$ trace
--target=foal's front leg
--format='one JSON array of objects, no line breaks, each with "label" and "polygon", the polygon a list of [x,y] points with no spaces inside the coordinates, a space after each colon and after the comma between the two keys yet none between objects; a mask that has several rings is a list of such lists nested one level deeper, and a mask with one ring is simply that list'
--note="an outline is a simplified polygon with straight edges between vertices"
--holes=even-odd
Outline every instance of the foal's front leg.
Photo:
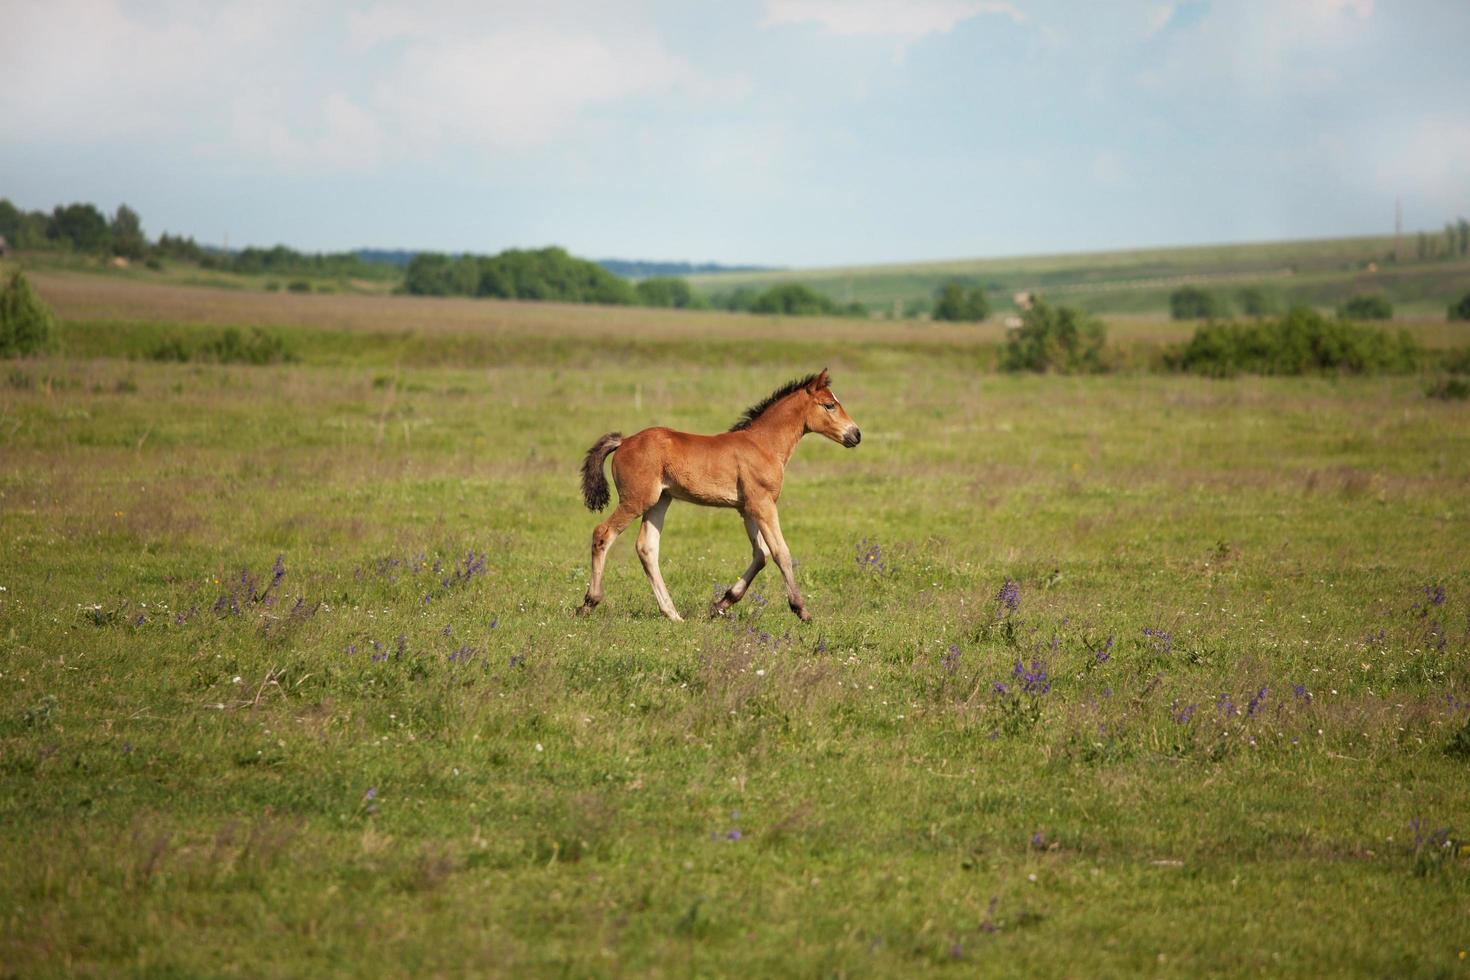
[{"label": "foal's front leg", "polygon": [[791,556],[781,532],[775,504],[771,502],[754,509],[752,514],[759,528],[761,536],[769,547],[785,582],[789,606],[802,622],[807,622],[812,618],[806,608],[796,583]]},{"label": "foal's front leg", "polygon": [[770,551],[762,537],[757,524],[753,517],[745,516],[744,525],[752,547],[752,559],[750,565],[741,576],[714,605],[711,610],[711,615],[721,615],[741,599],[757,574],[762,570],[770,556]]}]

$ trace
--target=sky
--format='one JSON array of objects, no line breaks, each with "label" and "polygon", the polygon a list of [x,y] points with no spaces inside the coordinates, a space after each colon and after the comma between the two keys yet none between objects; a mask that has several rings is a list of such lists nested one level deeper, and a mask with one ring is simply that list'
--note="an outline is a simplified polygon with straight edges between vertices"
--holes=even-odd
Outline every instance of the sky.
[{"label": "sky", "polygon": [[0,195],[29,210],[87,200],[110,212],[123,202],[141,213],[146,233],[186,233],[205,243],[342,250],[361,246],[483,252],[558,244],[581,256],[819,266],[1095,250],[1137,246],[1391,233],[1399,198],[1406,229],[1435,229],[1470,209],[1470,3],[1465,0],[1206,0],[1202,2],[1015,0],[728,0],[718,2],[341,0],[6,0],[0,48]]}]

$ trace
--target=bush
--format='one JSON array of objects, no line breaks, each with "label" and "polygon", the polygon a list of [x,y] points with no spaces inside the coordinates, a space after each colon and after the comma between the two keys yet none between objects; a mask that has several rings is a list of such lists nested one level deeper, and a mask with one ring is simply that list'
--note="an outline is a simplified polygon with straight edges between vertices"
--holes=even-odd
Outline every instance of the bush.
[{"label": "bush", "polygon": [[1338,308],[1340,318],[1354,320],[1390,320],[1393,314],[1392,307],[1386,298],[1380,295],[1358,295],[1349,299]]},{"label": "bush", "polygon": [[801,284],[789,283],[771,287],[755,298],[750,307],[751,312],[758,313],[799,316],[816,315],[833,315],[840,311],[833,301]]},{"label": "bush", "polygon": [[303,280],[293,280],[288,283],[287,287],[288,291],[295,293],[309,293],[313,290],[310,282]]},{"label": "bush", "polygon": [[1426,394],[1430,397],[1445,400],[1463,400],[1470,399],[1470,382],[1461,377],[1450,376],[1437,379],[1427,387]]},{"label": "bush", "polygon": [[221,363],[237,363],[259,365],[282,362],[291,362],[297,359],[293,352],[288,350],[282,338],[255,326],[248,337],[235,328],[228,328],[217,338],[202,345],[197,353],[200,358]]},{"label": "bush", "polygon": [[1244,316],[1259,317],[1276,312],[1277,304],[1273,296],[1260,288],[1248,287],[1239,291],[1237,295],[1237,303]]},{"label": "bush", "polygon": [[1031,308],[1022,313],[1022,326],[1009,337],[1000,357],[1002,370],[1071,373],[1092,373],[1107,370],[1102,356],[1105,339],[1105,327],[1101,322],[1077,310],[1066,307],[1053,308],[1038,298]]},{"label": "bush", "polygon": [[1470,292],[1467,292],[1458,302],[1449,306],[1447,316],[1450,321],[1470,321]]},{"label": "bush", "polygon": [[1226,315],[1228,311],[1224,303],[1212,293],[1196,287],[1186,286],[1173,292],[1170,296],[1170,305],[1171,317],[1176,320],[1201,319],[1211,319]]},{"label": "bush", "polygon": [[694,308],[701,305],[700,298],[690,287],[685,279],[674,277],[651,277],[637,282],[634,287],[640,304],[651,307],[684,308]]},{"label": "bush", "polygon": [[982,321],[988,317],[990,311],[987,297],[983,288],[965,290],[962,284],[955,280],[943,286],[937,294],[932,316],[933,320],[952,321]]},{"label": "bush", "polygon": [[190,351],[181,339],[175,335],[163,339],[149,351],[149,355],[152,360],[166,362],[186,362],[190,360]]},{"label": "bush", "polygon": [[1166,354],[1166,364],[1177,370],[1219,377],[1245,373],[1268,375],[1293,375],[1334,372],[1360,374],[1409,372],[1415,369],[1420,350],[1405,330],[1393,335],[1379,328],[1359,325],[1342,319],[1331,320],[1307,308],[1295,308],[1282,318],[1246,324],[1214,323],[1201,325],[1187,344]]},{"label": "bush", "polygon": [[0,292],[0,357],[14,357],[46,352],[57,347],[58,328],[55,315],[34,291],[23,273],[17,272]]}]

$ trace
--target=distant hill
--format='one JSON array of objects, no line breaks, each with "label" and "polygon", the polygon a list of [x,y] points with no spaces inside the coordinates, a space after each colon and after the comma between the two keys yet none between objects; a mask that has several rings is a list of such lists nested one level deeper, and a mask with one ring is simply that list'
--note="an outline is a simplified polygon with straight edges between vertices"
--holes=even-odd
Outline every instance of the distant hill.
[{"label": "distant hill", "polygon": [[779,267],[752,265],[724,265],[712,262],[700,263],[640,260],[608,259],[594,260],[608,271],[625,278],[636,279],[667,276],[680,277],[695,275],[781,271]]},{"label": "distant hill", "polygon": [[1400,240],[1387,236],[1149,248],[1111,251],[773,271],[690,275],[689,284],[717,303],[740,290],[762,290],[778,284],[799,283],[840,303],[859,302],[876,311],[928,312],[938,289],[952,281],[988,291],[992,309],[1002,313],[1015,310],[1014,295],[1028,292],[1095,313],[1168,315],[1170,293],[1186,284],[1216,293],[1227,310],[1244,305],[1242,294],[1251,290],[1276,310],[1299,304],[1329,310],[1356,294],[1383,294],[1401,314],[1435,315],[1464,293],[1470,280],[1470,257],[1452,252],[1443,242],[1449,233],[1408,233]]}]

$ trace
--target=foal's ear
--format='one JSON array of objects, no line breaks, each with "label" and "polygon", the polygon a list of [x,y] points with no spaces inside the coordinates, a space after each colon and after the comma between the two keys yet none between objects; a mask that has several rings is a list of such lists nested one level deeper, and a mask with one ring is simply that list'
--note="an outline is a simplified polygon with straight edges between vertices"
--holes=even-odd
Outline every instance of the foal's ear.
[{"label": "foal's ear", "polygon": [[809,391],[814,393],[830,386],[830,382],[828,369],[824,368],[819,374],[814,377],[807,387]]}]

